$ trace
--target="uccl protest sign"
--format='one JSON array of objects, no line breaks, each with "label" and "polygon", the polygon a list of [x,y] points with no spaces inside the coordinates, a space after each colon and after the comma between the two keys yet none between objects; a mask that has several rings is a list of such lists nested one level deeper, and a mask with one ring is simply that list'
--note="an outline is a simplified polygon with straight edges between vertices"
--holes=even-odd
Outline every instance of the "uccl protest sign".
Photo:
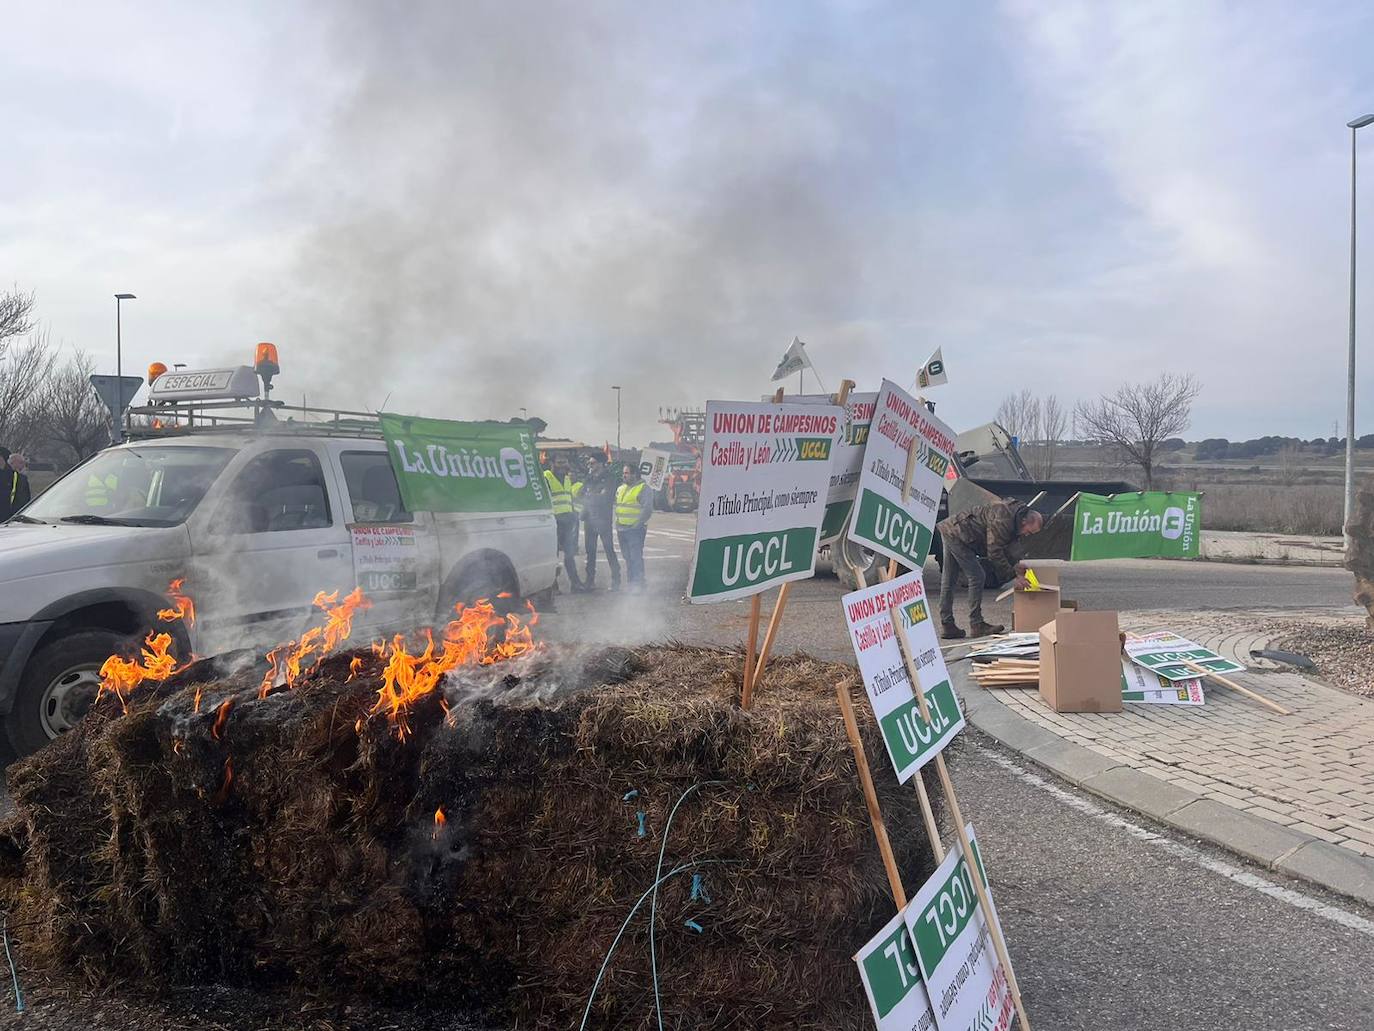
[{"label": "uccl protest sign", "polygon": [[753,595],[774,584],[806,578],[813,574],[819,530],[828,494],[833,439],[842,417],[842,410],[834,406],[708,401],[706,427],[696,541],[688,595],[691,602],[715,602]]},{"label": "uccl protest sign", "polygon": [[502,424],[453,421],[385,414],[380,415],[380,426],[404,504],[411,511],[450,512],[517,512],[548,509],[551,503],[538,467],[533,434],[526,428]]},{"label": "uccl protest sign", "polygon": [[[916,570],[922,567],[929,552],[946,473],[954,460],[954,432],[923,405],[889,380],[884,380],[876,401],[857,487],[856,511],[847,536],[854,541]],[[916,456],[909,491],[904,502],[903,489],[909,449],[914,447]]]},{"label": "uccl protest sign", "polygon": [[934,1031],[935,1019],[916,961],[915,952],[903,916],[900,912],[854,956],[879,1031]]},{"label": "uccl protest sign", "polygon": [[1197,493],[1139,492],[1107,496],[1080,494],[1076,505],[1071,560],[1137,557],[1197,558],[1200,552],[1201,500]]},{"label": "uccl protest sign", "polygon": [[[838,538],[852,509],[857,490],[872,417],[878,394],[868,393],[849,393],[844,410],[844,415],[834,439],[829,488],[819,543],[826,544]],[[831,404],[833,395],[788,395],[783,401],[812,405]]]},{"label": "uccl protest sign", "polygon": [[[900,781],[906,780],[941,751],[966,726],[934,630],[920,569],[890,581],[845,595],[842,600],[856,658],[890,758]],[[892,619],[900,620],[909,640],[912,660],[926,697],[930,721],[924,719],[907,673]]]}]

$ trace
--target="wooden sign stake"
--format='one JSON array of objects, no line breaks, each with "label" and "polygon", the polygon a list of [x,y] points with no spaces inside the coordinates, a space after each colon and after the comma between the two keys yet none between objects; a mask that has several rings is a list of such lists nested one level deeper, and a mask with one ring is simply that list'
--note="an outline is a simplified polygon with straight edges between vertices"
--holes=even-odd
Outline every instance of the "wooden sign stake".
[{"label": "wooden sign stake", "polygon": [[899,911],[906,907],[907,900],[880,808],[854,712],[848,683],[836,684],[836,693],[863,789],[870,819],[887,874],[894,901]]},{"label": "wooden sign stake", "polygon": [[[924,784],[922,771],[918,770],[913,778],[925,826],[937,864],[943,862],[945,853],[926,788]],[[862,569],[856,571],[856,577],[860,588],[864,589],[868,586]],[[890,574],[883,577],[884,582],[892,578]]]},{"label": "wooden sign stake", "polygon": [[[751,708],[753,691],[766,668],[773,643],[780,625],[792,585],[791,580],[781,585],[758,655],[757,662],[752,662],[754,633],[756,629],[759,616],[759,595],[754,596],[751,612],[751,642],[741,697],[741,708],[747,709]],[[849,394],[855,384],[853,380],[843,379],[839,390],[832,398],[833,403],[841,407],[845,406]],[[772,399],[775,404],[781,403],[784,396],[783,390],[779,387]]]},{"label": "wooden sign stake", "polygon": [[[979,865],[976,861],[965,828],[965,824],[943,754],[937,754],[934,760],[953,819],[961,851],[970,869],[979,905],[984,915],[997,956],[1006,974],[1023,1031],[1031,1031],[1031,1026],[1025,1011],[1019,988],[999,925],[995,917]],[[895,611],[890,611],[889,616],[895,631],[909,679],[923,718],[929,724],[931,720],[924,691],[919,682],[908,635]]]}]

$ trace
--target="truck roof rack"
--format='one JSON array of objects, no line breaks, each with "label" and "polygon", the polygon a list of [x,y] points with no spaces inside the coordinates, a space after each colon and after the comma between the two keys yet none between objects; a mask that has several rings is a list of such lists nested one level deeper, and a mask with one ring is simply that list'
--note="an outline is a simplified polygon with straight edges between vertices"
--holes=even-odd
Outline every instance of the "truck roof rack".
[{"label": "truck roof rack", "polygon": [[171,436],[198,435],[212,433],[304,433],[349,437],[381,437],[378,413],[290,404],[285,402],[265,399],[220,399],[160,402],[130,407],[126,435],[132,439],[159,439]]}]

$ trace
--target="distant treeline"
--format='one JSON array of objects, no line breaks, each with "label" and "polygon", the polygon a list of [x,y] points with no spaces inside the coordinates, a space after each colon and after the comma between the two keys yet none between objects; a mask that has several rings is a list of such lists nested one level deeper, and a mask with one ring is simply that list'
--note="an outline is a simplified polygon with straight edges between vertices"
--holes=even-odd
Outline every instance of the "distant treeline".
[{"label": "distant treeline", "polygon": [[[1346,439],[1335,437],[1306,440],[1297,437],[1274,436],[1265,436],[1244,441],[1230,441],[1225,438],[1209,438],[1197,443],[1193,457],[1199,461],[1223,459],[1250,459],[1266,456],[1275,456],[1285,452],[1306,454],[1324,457],[1343,453]],[[1355,444],[1357,449],[1374,449],[1374,434],[1367,434],[1357,438]],[[1187,445],[1179,439],[1177,445],[1169,450],[1181,450]]]}]

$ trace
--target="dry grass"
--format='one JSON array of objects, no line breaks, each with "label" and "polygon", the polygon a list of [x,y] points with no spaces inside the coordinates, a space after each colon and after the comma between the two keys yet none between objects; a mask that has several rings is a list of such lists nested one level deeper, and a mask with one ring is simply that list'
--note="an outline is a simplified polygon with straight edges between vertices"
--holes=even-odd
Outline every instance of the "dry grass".
[{"label": "dry grass", "polygon": [[[667,863],[700,863],[662,886],[657,958],[665,1011],[700,1027],[858,1029],[869,1022],[850,956],[891,913],[892,903],[837,709],[833,685],[854,680],[853,668],[794,655],[774,662],[753,711],[738,709],[739,652],[669,647],[571,654],[549,651],[537,662],[475,671],[496,694],[443,713],[434,695],[411,714],[412,738],[400,743],[383,720],[362,718],[375,690],[376,662],[345,684],[348,656],[332,658],[310,684],[257,701],[251,675],[213,682],[200,713],[191,712],[192,684],[174,685],[118,716],[107,701],[77,730],[13,769],[10,784],[20,818],[8,826],[0,886],[13,913],[39,932],[29,951],[97,982],[129,981],[153,989],[195,984],[292,985],[328,995],[452,1002],[531,1029],[576,1027],[601,962],[635,900],[652,884],[670,811],[694,784],[668,835]],[[595,1027],[653,1028],[646,915],[642,910],[623,938],[592,1008]],[[920,883],[933,868],[914,792],[888,775],[876,778],[892,841],[908,883]],[[876,772],[887,762],[871,712],[859,705],[860,726]],[[218,738],[210,731],[215,705],[230,694],[237,699]],[[703,872],[711,901],[691,898],[691,872]],[[531,699],[528,688],[557,681],[557,694]]]},{"label": "dry grass", "polygon": [[1203,500],[1204,529],[1252,531],[1321,536],[1340,535],[1344,491],[1338,486],[1305,486],[1287,487],[1257,484],[1201,486],[1205,493]]}]

